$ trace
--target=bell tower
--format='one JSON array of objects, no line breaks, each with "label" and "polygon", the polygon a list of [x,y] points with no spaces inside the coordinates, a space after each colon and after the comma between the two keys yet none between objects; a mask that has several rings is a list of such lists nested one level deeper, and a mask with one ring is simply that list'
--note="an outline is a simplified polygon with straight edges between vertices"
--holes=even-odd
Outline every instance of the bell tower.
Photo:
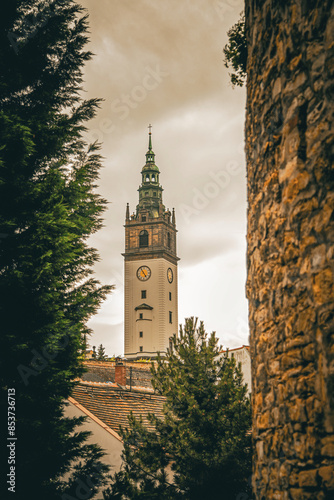
[{"label": "bell tower", "polygon": [[146,162],[141,172],[141,184],[139,188],[139,200],[135,212],[130,216],[129,203],[126,208],[125,233],[125,252],[123,253],[125,264],[124,298],[125,302],[124,334],[125,342],[125,358],[132,359],[146,357],[156,357],[158,350],[162,355],[170,345],[170,338],[178,332],[178,286],[177,263],[179,259],[176,254],[176,234],[175,211],[170,212],[163,204],[162,199],[163,189],[159,181],[160,172],[155,162],[155,155],[152,148],[151,124],[149,130],[149,143],[146,155]]}]

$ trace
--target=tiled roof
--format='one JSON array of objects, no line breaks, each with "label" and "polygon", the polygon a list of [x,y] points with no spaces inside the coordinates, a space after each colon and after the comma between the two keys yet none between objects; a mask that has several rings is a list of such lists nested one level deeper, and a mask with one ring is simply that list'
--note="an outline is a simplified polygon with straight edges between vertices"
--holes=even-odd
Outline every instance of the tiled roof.
[{"label": "tiled roof", "polygon": [[144,424],[152,431],[152,427],[147,420],[148,413],[153,413],[158,417],[162,417],[162,408],[166,398],[154,394],[152,390],[142,389],[136,388],[136,390],[129,391],[128,386],[125,390],[113,383],[96,383],[80,381],[74,388],[72,395],[75,400],[117,433],[119,432],[119,426],[128,427],[128,415],[132,412],[137,418],[142,415]]},{"label": "tiled roof", "polygon": [[117,440],[122,441],[121,437],[112,429],[109,427],[86,408],[79,403],[73,398],[69,396],[68,400],[69,402],[90,418],[96,423],[99,425],[107,432],[117,439]]},{"label": "tiled roof", "polygon": [[[234,348],[230,348],[229,347],[228,352],[231,352],[243,349],[244,348],[248,351],[250,350],[250,346],[248,345],[243,345],[240,347]],[[227,349],[223,349],[223,350],[219,352],[222,353],[223,353],[227,351]]]},{"label": "tiled roof", "polygon": [[[135,361],[125,360],[121,358],[123,363],[124,364],[128,367],[131,367],[139,369],[145,371],[150,371],[151,366],[152,362],[155,366],[157,362],[151,361],[145,361],[139,362],[141,361]],[[95,366],[103,367],[107,368],[114,367],[116,363],[114,362],[116,361],[108,361],[88,360],[84,360],[84,364],[88,371],[90,367]]]}]

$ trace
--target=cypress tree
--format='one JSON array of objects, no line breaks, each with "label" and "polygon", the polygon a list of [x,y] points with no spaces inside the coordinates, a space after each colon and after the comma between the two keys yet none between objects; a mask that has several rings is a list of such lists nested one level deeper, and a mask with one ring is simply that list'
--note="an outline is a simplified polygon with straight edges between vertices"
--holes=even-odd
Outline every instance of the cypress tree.
[{"label": "cypress tree", "polygon": [[105,349],[103,345],[101,343],[98,348],[97,359],[97,360],[101,360],[102,361],[106,359],[107,357],[107,355],[105,353]]},{"label": "cypress tree", "polygon": [[157,393],[166,397],[163,420],[152,414],[148,417],[155,431],[150,431],[142,422],[131,415],[128,429],[121,429],[121,435],[124,441],[123,468],[114,477],[106,499],[133,500],[144,498],[163,499],[215,500],[221,498],[228,500],[238,498],[250,498],[251,452],[251,408],[246,386],[243,382],[241,367],[236,365],[236,361],[226,353],[221,357],[214,332],[209,338],[202,322],[197,329],[193,319],[188,319],[180,332],[180,337],[173,340],[173,348],[165,358],[158,357],[156,368],[152,366],[153,386]]},{"label": "cypress tree", "polygon": [[[92,275],[92,266],[98,259],[97,252],[87,244],[87,239],[102,226],[101,215],[107,203],[95,191],[101,161],[97,144],[87,145],[83,138],[86,121],[93,117],[99,104],[99,99],[83,100],[82,95],[82,67],[92,54],[84,48],[88,40],[88,21],[84,9],[74,0],[12,0],[3,5],[0,19],[1,41],[0,65],[0,305],[2,350],[0,378],[2,397],[1,416],[7,415],[7,394],[11,393],[10,405],[15,399],[16,421],[11,421],[12,437],[17,436],[15,462],[15,499],[81,498],[84,490],[85,498],[91,498],[102,483],[107,469],[100,460],[104,453],[96,446],[86,444],[87,433],[77,431],[82,419],[64,417],[64,402],[71,393],[75,379],[83,374],[82,356],[89,331],[87,321],[95,312],[111,287],[101,285]],[[10,470],[6,455],[1,484],[8,491],[5,476]]]}]

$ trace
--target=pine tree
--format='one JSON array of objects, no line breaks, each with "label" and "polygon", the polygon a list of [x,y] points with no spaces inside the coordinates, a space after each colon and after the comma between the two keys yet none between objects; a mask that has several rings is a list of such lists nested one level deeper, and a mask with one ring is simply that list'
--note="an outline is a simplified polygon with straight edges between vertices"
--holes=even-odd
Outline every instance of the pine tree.
[{"label": "pine tree", "polygon": [[121,435],[124,441],[123,468],[114,477],[105,499],[168,499],[215,500],[219,498],[235,500],[238,494],[250,495],[249,479],[251,472],[251,414],[250,399],[247,395],[247,386],[243,384],[241,368],[226,352],[221,358],[214,333],[208,338],[202,322],[198,329],[193,319],[188,319],[180,333],[180,337],[173,340],[173,348],[165,358],[158,357],[157,366],[152,368],[152,381],[155,392],[166,397],[163,420],[151,414],[149,419],[154,428],[153,432],[147,429],[141,420],[130,417],[128,429],[121,429]]},{"label": "pine tree", "polygon": [[[83,48],[87,41],[88,23],[84,9],[74,0],[13,0],[3,4],[0,19],[0,230],[0,304],[2,352],[7,354],[1,358],[0,383],[2,395],[1,416],[7,415],[7,391],[15,395],[16,405],[15,435],[17,442],[15,465],[15,496],[16,500],[27,499],[79,498],[78,493],[86,488],[86,498],[91,498],[104,479],[106,468],[100,460],[103,454],[97,446],[86,444],[87,434],[78,430],[81,419],[64,418],[64,402],[71,393],[75,379],[83,374],[82,354],[88,333],[87,321],[95,312],[111,287],[101,286],[92,275],[92,266],[98,258],[96,251],[87,245],[87,238],[102,226],[101,215],[107,204],[95,191],[101,161],[96,144],[88,146],[83,139],[86,121],[93,117],[99,104],[97,99],[83,100],[81,96],[82,66],[92,55]],[[1,471],[10,472],[7,458]],[[1,486],[7,488],[6,481],[2,481]]]},{"label": "pine tree", "polygon": [[106,359],[107,357],[105,353],[105,349],[101,343],[98,348],[97,359],[97,360],[102,361]]}]

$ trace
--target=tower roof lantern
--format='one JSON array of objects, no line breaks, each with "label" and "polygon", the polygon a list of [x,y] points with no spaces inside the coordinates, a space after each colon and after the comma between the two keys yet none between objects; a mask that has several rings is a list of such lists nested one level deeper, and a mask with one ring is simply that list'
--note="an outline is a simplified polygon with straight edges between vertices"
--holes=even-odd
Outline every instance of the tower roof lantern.
[{"label": "tower roof lantern", "polygon": [[142,180],[141,184],[138,189],[139,193],[139,202],[136,211],[136,217],[138,217],[140,212],[143,210],[147,211],[149,217],[154,218],[160,218],[160,213],[164,213],[165,209],[164,205],[162,203],[162,195],[163,189],[159,181],[159,176],[160,172],[158,167],[155,164],[155,155],[152,148],[151,125],[149,125],[149,138],[148,151],[146,154],[146,163],[141,172]]}]

